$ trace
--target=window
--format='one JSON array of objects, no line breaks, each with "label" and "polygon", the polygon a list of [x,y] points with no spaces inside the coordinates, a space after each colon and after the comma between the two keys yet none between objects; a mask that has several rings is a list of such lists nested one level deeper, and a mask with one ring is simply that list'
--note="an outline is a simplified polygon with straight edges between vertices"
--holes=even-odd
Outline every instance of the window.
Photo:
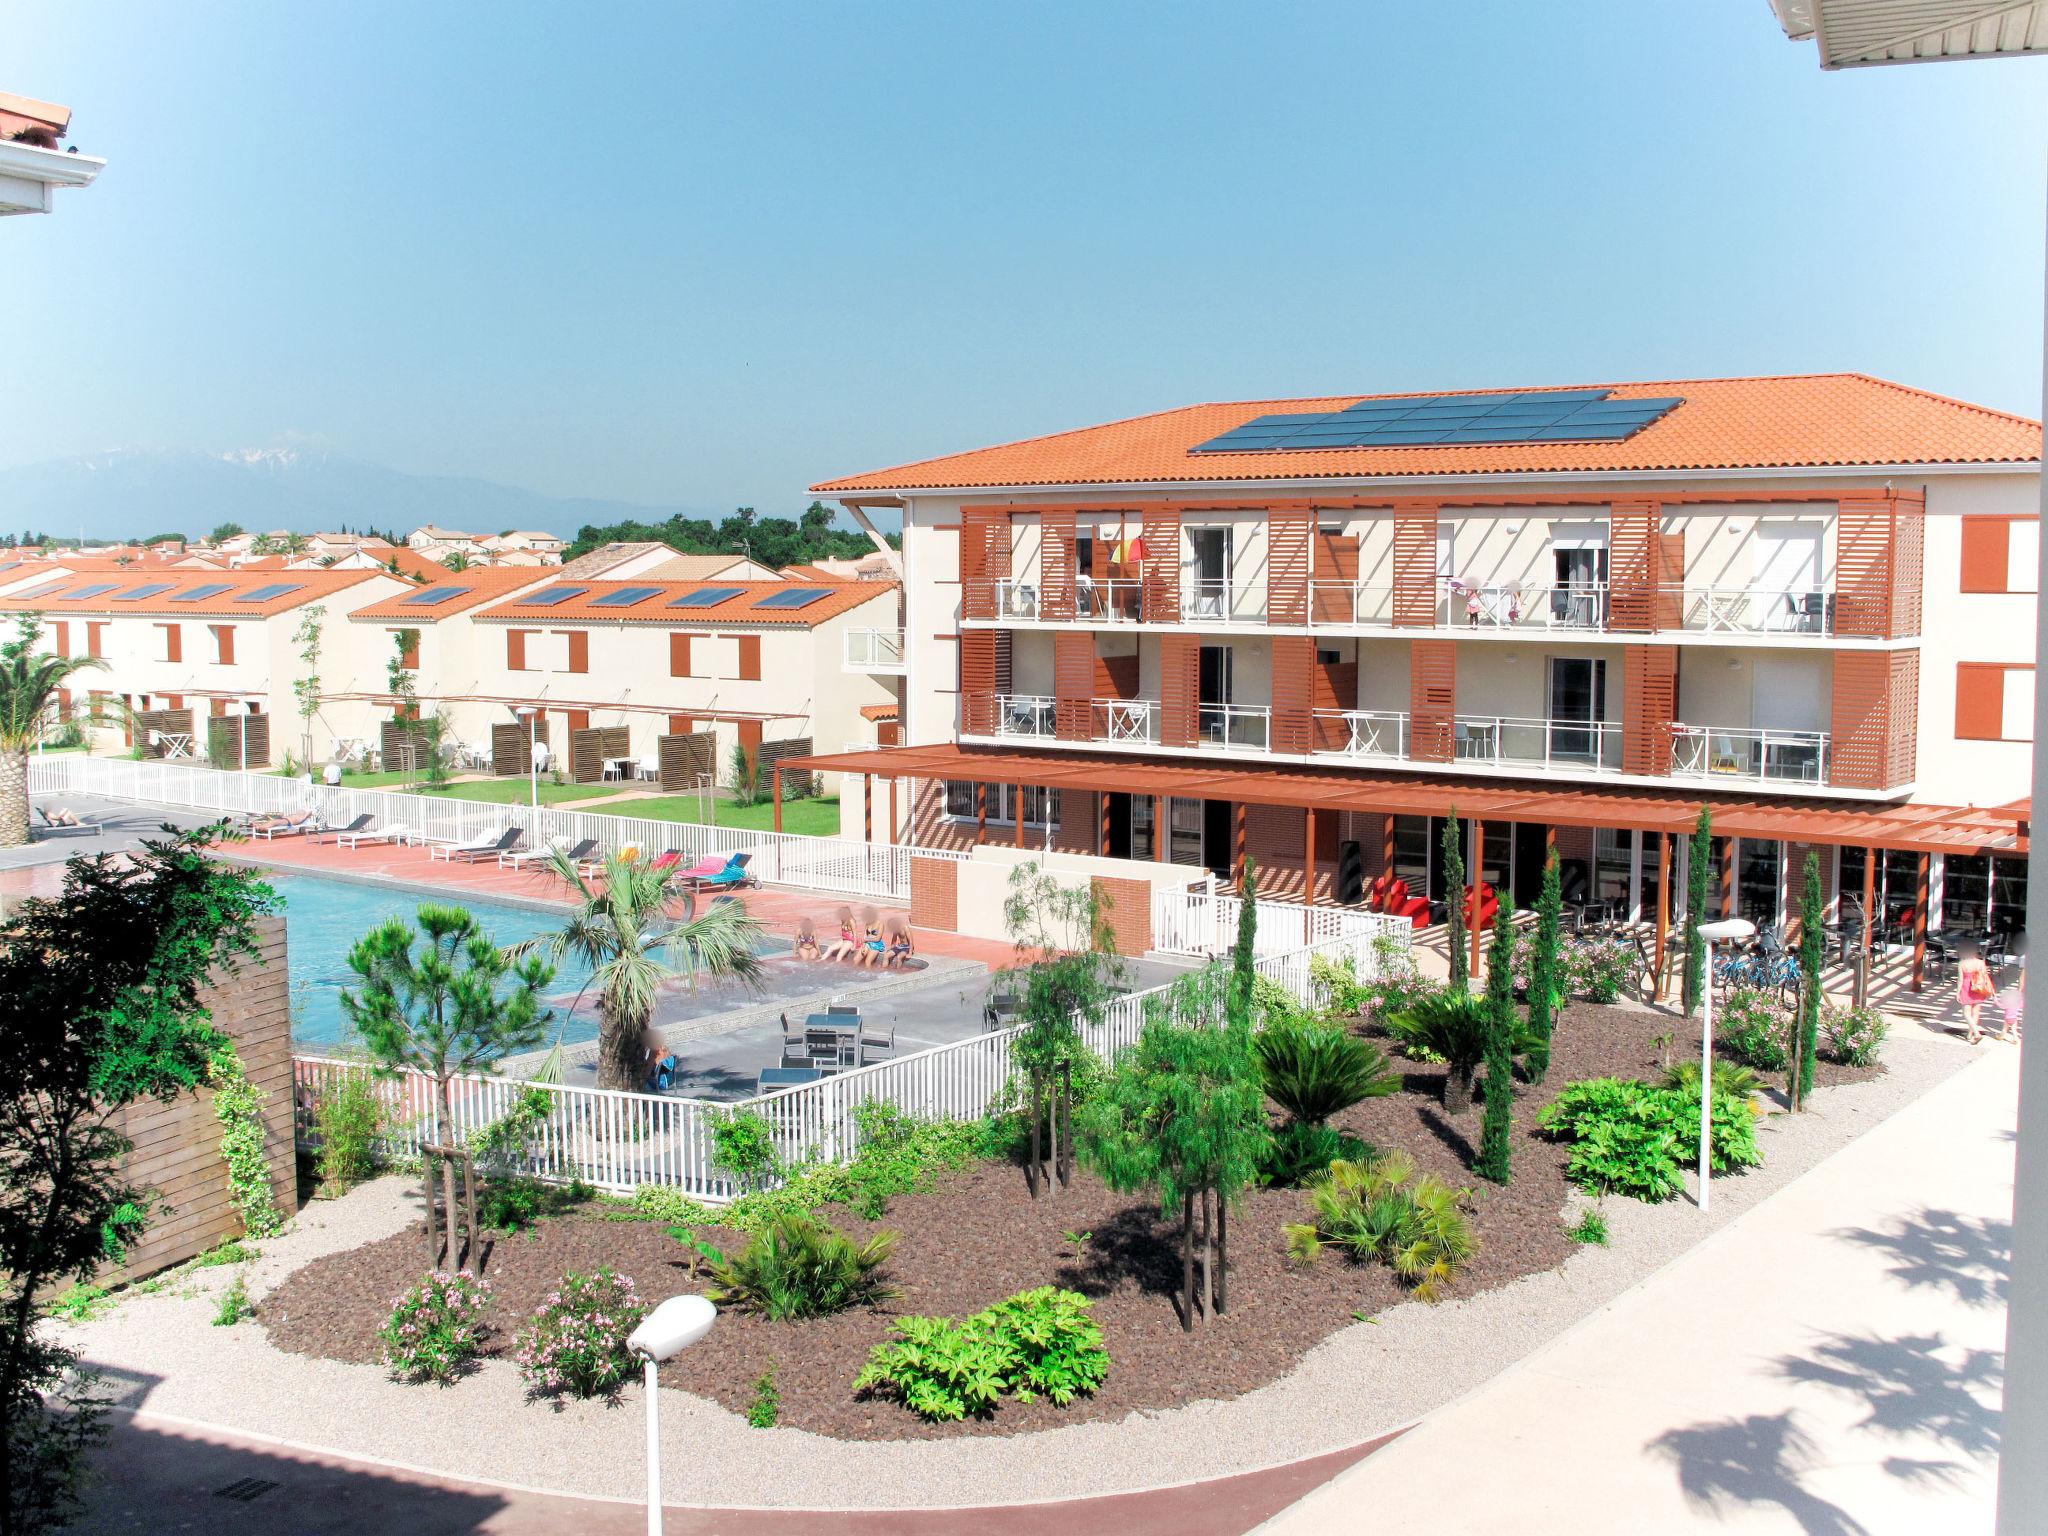
[{"label": "window", "polygon": [[167,662],[176,663],[182,660],[181,626],[176,624],[161,624],[156,626],[160,633],[161,645],[160,659]]},{"label": "window", "polygon": [[685,678],[693,676],[692,665],[691,635],[683,633],[670,633],[670,665],[672,677]]},{"label": "window", "polygon": [[209,626],[214,637],[216,648],[216,663],[222,665],[231,665],[235,662],[234,629],[232,625],[221,624]]},{"label": "window", "polygon": [[2030,664],[1957,663],[1955,733],[1958,740],[2029,742],[2033,740],[2034,667]]},{"label": "window", "polygon": [[[1025,826],[1043,828],[1050,808],[1053,828],[1060,827],[1057,792],[1042,787],[1026,786],[1024,790]],[[952,819],[972,822],[977,819],[975,781],[950,781],[946,782],[946,813]],[[990,823],[1016,824],[1017,786],[1006,784],[988,784],[987,789],[987,816]],[[1138,801],[1134,800],[1133,810],[1136,814]]]},{"label": "window", "polygon": [[1961,519],[1961,563],[1959,589],[1962,593],[2036,593],[2038,586],[2039,518],[1966,516]]},{"label": "window", "polygon": [[735,680],[761,680],[760,636],[756,635],[742,635],[737,637],[737,656]]},{"label": "window", "polygon": [[69,624],[65,621],[57,621],[52,625],[55,653],[59,657],[70,657],[70,643]]},{"label": "window", "polygon": [[87,654],[92,657],[99,658],[104,656],[104,633],[106,626],[105,621],[87,621]]},{"label": "window", "polygon": [[512,672],[529,670],[526,655],[526,642],[529,632],[516,629],[509,629],[506,634],[506,668]]},{"label": "window", "polygon": [[588,651],[588,631],[565,631],[563,635],[567,643],[567,658],[566,671],[573,674],[580,674],[589,672]]}]

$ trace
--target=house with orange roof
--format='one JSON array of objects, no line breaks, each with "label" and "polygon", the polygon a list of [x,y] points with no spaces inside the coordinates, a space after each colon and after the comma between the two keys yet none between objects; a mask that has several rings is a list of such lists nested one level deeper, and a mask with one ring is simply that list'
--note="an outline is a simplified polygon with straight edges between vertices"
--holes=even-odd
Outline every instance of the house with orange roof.
[{"label": "house with orange roof", "polygon": [[995,840],[1185,865],[1191,877],[1235,878],[1255,859],[1264,891],[1348,906],[1382,905],[1396,881],[1423,912],[1444,910],[1442,830],[1457,815],[1468,870],[1527,905],[1555,848],[1576,901],[1667,931],[1687,869],[1683,834],[1704,806],[1716,815],[1712,901],[1768,925],[1791,918],[1806,851],[1819,853],[1831,912],[1868,913],[1878,934],[2012,931],[2024,914],[2042,429],[2024,418],[1856,373],[1259,400],[1196,405],[829,480],[813,487],[863,518],[880,509],[903,518],[906,682],[899,745],[823,756],[820,765],[914,786],[894,835],[953,848]]}]

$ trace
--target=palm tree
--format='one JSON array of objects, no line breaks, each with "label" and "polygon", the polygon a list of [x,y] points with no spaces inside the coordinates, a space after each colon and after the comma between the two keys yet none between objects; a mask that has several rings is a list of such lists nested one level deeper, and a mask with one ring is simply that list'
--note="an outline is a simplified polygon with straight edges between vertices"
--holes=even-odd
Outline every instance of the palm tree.
[{"label": "palm tree", "polygon": [[28,752],[48,730],[59,692],[73,676],[88,669],[105,669],[106,663],[98,657],[35,654],[35,646],[40,636],[40,620],[32,613],[22,615],[15,638],[0,648],[0,847],[20,846],[29,842]]},{"label": "palm tree", "polygon": [[[592,974],[583,991],[596,990],[599,1013],[598,1087],[636,1091],[645,1077],[639,1045],[652,1020],[659,989],[669,980],[734,977],[752,986],[761,971],[756,945],[763,926],[736,901],[718,901],[697,913],[692,895],[678,887],[676,859],[648,861],[621,853],[610,854],[598,879],[590,881],[558,848],[550,853],[544,865],[573,890],[579,906],[562,929],[551,936],[525,941],[514,952],[535,949],[556,963],[572,957],[588,966]],[[666,908],[678,898],[685,902],[682,918],[671,918]]]}]

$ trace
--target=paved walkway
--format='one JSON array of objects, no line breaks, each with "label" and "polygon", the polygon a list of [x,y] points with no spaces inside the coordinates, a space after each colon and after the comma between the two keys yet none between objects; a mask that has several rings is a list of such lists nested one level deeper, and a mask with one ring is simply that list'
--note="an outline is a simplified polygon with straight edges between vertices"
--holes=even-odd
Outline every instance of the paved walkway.
[{"label": "paved walkway", "polygon": [[1881,1536],[1909,1532],[1959,1536],[1992,1530],[1998,1449],[2019,1052],[1990,1045],[1981,1059],[1513,1369],[1435,1415],[1263,1528],[1287,1536],[1368,1529],[1464,1531],[1511,1527],[1520,1536],[1592,1536],[1701,1529]]}]

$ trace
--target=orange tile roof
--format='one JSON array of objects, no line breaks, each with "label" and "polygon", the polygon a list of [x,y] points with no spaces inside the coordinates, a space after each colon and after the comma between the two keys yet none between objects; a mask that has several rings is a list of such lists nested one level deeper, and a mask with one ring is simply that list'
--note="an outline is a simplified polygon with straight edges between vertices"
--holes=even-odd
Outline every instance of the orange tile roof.
[{"label": "orange tile roof", "polygon": [[899,718],[900,706],[895,703],[862,705],[859,712],[864,719],[873,722],[895,721]]},{"label": "orange tile roof", "polygon": [[1621,400],[1680,395],[1685,402],[1623,442],[1417,446],[1194,454],[1189,450],[1260,415],[1338,410],[1365,398],[1402,398],[1357,395],[1197,405],[823,482],[810,488],[819,493],[873,490],[1400,476],[1448,476],[1973,463],[2030,463],[2041,456],[2041,426],[2037,422],[1859,374],[1789,376],[1547,387],[1608,388]]},{"label": "orange tile roof", "polygon": [[[221,572],[174,569],[130,570],[122,572],[98,571],[80,573],[63,588],[45,597],[32,598],[20,593],[0,596],[0,611],[31,610],[53,615],[76,613],[98,616],[221,617],[266,617],[328,598],[380,575],[379,571],[295,571]],[[166,587],[147,599],[115,602],[111,598],[144,583]],[[292,589],[258,603],[237,602],[237,596],[275,585]],[[223,585],[228,589],[197,601],[168,601],[180,592]],[[67,598],[66,593],[113,582],[109,589],[88,598]]]},{"label": "orange tile roof", "polygon": [[[350,621],[371,622],[402,618],[410,625],[428,625],[463,613],[526,588],[557,581],[554,568],[476,566],[457,572],[443,570],[438,580],[409,584],[409,590],[350,612]],[[460,588],[458,594],[429,607],[412,601],[422,593],[434,588]]]},{"label": "orange tile roof", "polygon": [[[895,584],[874,581],[797,583],[778,581],[562,581],[556,571],[542,588],[557,586],[583,587],[578,595],[556,604],[538,605],[517,598],[491,607],[477,616],[484,621],[660,623],[693,629],[706,625],[738,626],[814,627],[893,591]],[[826,595],[800,608],[757,607],[757,598],[804,588],[823,591]],[[736,595],[713,605],[682,608],[672,606],[674,599],[699,590],[733,591]],[[599,606],[596,599],[625,588],[653,588],[653,594],[631,606]]]}]

